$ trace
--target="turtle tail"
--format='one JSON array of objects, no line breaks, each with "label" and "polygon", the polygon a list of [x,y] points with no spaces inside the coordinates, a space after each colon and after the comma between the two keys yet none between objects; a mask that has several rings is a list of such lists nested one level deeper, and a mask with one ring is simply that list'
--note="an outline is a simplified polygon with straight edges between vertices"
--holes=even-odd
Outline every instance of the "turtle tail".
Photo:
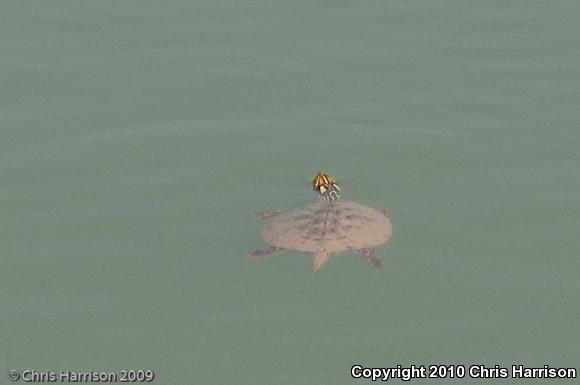
[{"label": "turtle tail", "polygon": [[320,249],[319,251],[314,254],[314,258],[313,271],[314,272],[318,271],[328,260],[330,258],[330,254],[324,249]]}]

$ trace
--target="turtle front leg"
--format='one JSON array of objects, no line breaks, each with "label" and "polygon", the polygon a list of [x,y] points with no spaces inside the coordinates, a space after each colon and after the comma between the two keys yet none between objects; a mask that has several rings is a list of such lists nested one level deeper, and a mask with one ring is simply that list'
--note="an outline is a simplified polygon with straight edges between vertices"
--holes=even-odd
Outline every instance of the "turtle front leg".
[{"label": "turtle front leg", "polygon": [[371,207],[385,215],[387,217],[389,217],[389,213],[386,209],[378,207]]},{"label": "turtle front leg", "polygon": [[281,253],[285,251],[286,251],[286,249],[274,246],[270,246],[268,249],[258,250],[251,251],[246,253],[246,258],[250,260],[254,260],[265,257]]},{"label": "turtle front leg", "polygon": [[383,266],[383,262],[380,258],[375,255],[375,249],[373,248],[363,248],[365,249],[356,250],[354,251],[361,255],[364,259],[371,263],[376,267],[381,267]]},{"label": "turtle front leg", "polygon": [[255,213],[254,215],[258,218],[263,220],[267,220],[271,219],[281,213],[287,211],[286,207],[281,209],[277,209],[260,212]]}]

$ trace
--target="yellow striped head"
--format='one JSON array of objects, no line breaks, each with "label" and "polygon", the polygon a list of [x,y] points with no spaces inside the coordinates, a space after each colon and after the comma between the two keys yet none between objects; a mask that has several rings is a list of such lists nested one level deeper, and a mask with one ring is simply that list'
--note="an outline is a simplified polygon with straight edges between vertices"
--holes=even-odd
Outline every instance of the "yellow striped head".
[{"label": "yellow striped head", "polygon": [[314,190],[318,192],[321,200],[326,201],[334,202],[340,200],[340,188],[330,175],[323,172],[319,171],[316,175],[312,181],[312,185]]}]

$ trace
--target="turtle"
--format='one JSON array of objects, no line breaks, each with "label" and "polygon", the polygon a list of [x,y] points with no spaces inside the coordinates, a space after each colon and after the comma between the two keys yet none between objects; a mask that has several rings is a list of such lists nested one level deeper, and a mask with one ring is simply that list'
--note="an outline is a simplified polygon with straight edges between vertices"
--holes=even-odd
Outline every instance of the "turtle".
[{"label": "turtle", "polygon": [[381,208],[370,207],[354,202],[341,200],[341,191],[338,185],[330,175],[321,171],[316,174],[312,182],[312,187],[319,194],[320,202],[290,209],[278,209],[261,212],[255,214],[258,218],[268,221],[262,232],[264,241],[268,244],[270,248],[247,252],[246,256],[249,260],[253,260],[281,253],[287,250],[295,250],[313,255],[313,272],[318,271],[329,259],[331,255],[352,251],[357,253],[377,267],[382,267],[383,261],[375,254],[375,247],[388,241],[392,233],[392,225],[387,211]]}]

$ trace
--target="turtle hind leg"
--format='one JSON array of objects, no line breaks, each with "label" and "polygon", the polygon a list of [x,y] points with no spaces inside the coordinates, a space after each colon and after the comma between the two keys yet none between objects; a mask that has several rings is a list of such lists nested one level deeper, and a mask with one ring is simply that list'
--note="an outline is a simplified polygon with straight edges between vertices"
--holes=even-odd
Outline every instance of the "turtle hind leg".
[{"label": "turtle hind leg", "polygon": [[282,209],[277,209],[260,212],[255,213],[254,215],[258,218],[263,220],[267,220],[271,219],[281,213],[285,211],[287,211],[288,210],[284,208]]},{"label": "turtle hind leg", "polygon": [[361,255],[364,259],[371,263],[376,267],[381,267],[383,266],[383,262],[380,258],[375,255],[375,249],[373,248],[363,248],[365,249],[356,250],[354,251]]},{"label": "turtle hind leg", "polygon": [[246,253],[246,258],[250,260],[255,260],[261,258],[266,257],[284,252],[286,249],[274,246],[271,246],[267,249],[250,251]]}]

